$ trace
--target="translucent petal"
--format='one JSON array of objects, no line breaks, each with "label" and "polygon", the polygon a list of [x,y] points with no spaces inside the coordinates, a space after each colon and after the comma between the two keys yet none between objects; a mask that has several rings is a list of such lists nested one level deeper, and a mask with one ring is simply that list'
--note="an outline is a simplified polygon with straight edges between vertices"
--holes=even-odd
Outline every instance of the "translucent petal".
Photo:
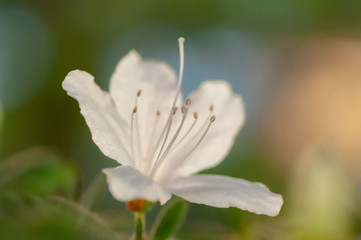
[{"label": "translucent petal", "polygon": [[[158,140],[160,135],[169,115],[176,94],[177,82],[177,78],[173,69],[164,62],[149,60],[143,60],[139,54],[135,51],[129,51],[131,52],[120,60],[111,78],[110,87],[110,93],[117,107],[119,113],[130,127],[131,114],[136,103],[137,92],[141,89],[141,94],[137,99],[137,114],[140,139],[141,139],[140,150],[143,160],[149,160],[154,147],[154,143]],[[177,101],[179,106],[181,100],[181,93]],[[143,167],[147,167],[149,163],[143,164]],[[159,110],[161,116],[156,116]]]},{"label": "translucent petal", "polygon": [[129,155],[129,137],[125,129],[126,127],[125,123],[119,116],[109,94],[101,90],[94,82],[94,77],[86,72],[78,70],[76,70],[69,73],[64,80],[62,85],[69,95],[77,100],[80,107],[81,113],[84,117],[92,135],[92,139],[106,156],[116,160],[120,163],[126,165],[132,165],[133,162]]},{"label": "translucent petal", "polygon": [[172,194],[167,190],[157,183],[151,179],[145,176],[133,167],[127,166],[122,166],[114,168],[104,169],[103,168],[103,172],[107,175],[107,179],[110,191],[114,198],[120,201],[128,201],[138,199],[142,199],[154,202],[155,201],[160,201],[162,205],[167,202],[171,198]]},{"label": "translucent petal", "polygon": [[177,179],[173,182],[168,189],[174,194],[191,202],[217,207],[225,208],[230,207],[235,207],[259,214],[263,214],[271,216],[277,216],[283,203],[283,200],[281,195],[270,192],[266,186],[260,183],[254,183],[241,179],[233,178],[225,176],[213,175],[196,175],[194,176]]},{"label": "translucent petal", "polygon": [[[236,136],[244,123],[245,117],[243,101],[239,95],[232,92],[231,86],[226,81],[205,81],[198,90],[191,94],[190,97],[192,102],[189,111],[191,116],[185,121],[183,129],[183,133],[180,134],[180,139],[186,133],[194,121],[193,112],[198,112],[198,117],[197,122],[191,132],[182,143],[170,153],[167,160],[158,172],[157,178],[164,180],[170,177],[187,176],[200,171],[214,166],[221,162],[228,153],[234,142]],[[204,138],[196,148],[195,147],[206,130],[212,115],[216,115],[216,119],[211,125],[207,133]],[[213,111],[209,110],[213,107]]]}]

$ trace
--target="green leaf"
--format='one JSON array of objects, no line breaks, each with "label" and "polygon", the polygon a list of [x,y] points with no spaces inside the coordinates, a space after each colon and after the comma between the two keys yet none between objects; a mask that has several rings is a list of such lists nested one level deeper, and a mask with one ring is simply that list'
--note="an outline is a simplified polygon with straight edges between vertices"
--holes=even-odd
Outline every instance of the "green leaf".
[{"label": "green leaf", "polygon": [[8,192],[27,193],[44,196],[62,193],[66,195],[71,195],[74,191],[76,180],[76,173],[74,167],[62,161],[61,157],[54,153],[49,149],[37,147],[39,148],[34,148],[18,153],[0,162],[0,193]]},{"label": "green leaf", "polygon": [[158,216],[156,221],[152,228],[152,240],[162,240],[167,239],[175,233],[178,229],[182,223],[186,215],[186,212],[188,208],[188,204],[182,200],[175,200],[169,204],[162,210]]},{"label": "green leaf", "polygon": [[[50,239],[55,240],[69,239],[106,240],[116,240],[129,239],[129,234],[112,228],[113,223],[98,213],[90,211],[79,204],[63,197],[40,197],[32,195],[22,196],[12,193],[0,195],[0,235],[2,240],[5,235],[6,239],[17,240],[21,240],[25,239],[30,240],[46,240]],[[83,224],[79,225],[77,221],[79,215],[84,216]]]}]

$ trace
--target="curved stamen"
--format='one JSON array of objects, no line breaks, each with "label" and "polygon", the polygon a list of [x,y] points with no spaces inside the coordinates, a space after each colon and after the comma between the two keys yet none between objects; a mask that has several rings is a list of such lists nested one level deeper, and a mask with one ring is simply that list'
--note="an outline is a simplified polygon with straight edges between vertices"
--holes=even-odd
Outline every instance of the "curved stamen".
[{"label": "curved stamen", "polygon": [[[156,116],[156,120],[153,126],[153,128],[149,139],[149,143],[146,156],[150,156],[151,151],[153,148],[153,146],[155,141],[154,137],[155,138],[156,129],[157,129],[159,121],[159,116],[160,118],[161,112],[158,110],[157,109]],[[148,169],[149,167],[150,162],[151,164],[152,159],[148,159],[147,163],[146,161],[145,169]]]},{"label": "curved stamen", "polygon": [[[138,90],[135,99],[135,106],[133,109],[131,119],[131,137],[132,153],[135,163],[136,166],[140,164],[141,150],[141,142],[139,126],[138,113],[137,115],[138,109],[138,98],[141,96],[142,90]],[[135,149],[134,132],[135,131],[136,131],[137,139],[137,153],[136,153]],[[135,122],[135,127],[134,124],[134,120]]]},{"label": "curved stamen", "polygon": [[[193,148],[185,155],[183,157],[179,158],[181,160],[176,163],[176,164],[169,165],[166,167],[172,166],[172,168],[176,168],[180,166],[194,151],[200,144],[203,140],[208,132],[212,123],[216,120],[216,116],[214,115],[212,115],[209,119],[209,121],[207,127],[201,137]],[[162,171],[167,174],[160,177],[163,181],[165,177],[169,177],[170,176],[169,173],[171,171]]]},{"label": "curved stamen", "polygon": [[211,115],[213,116],[211,117],[208,125],[205,131],[202,136],[197,143],[192,149],[184,158],[185,159],[197,148],[202,141],[206,135],[212,123],[216,120],[216,116],[215,115]]},{"label": "curved stamen", "polygon": [[137,107],[136,105],[133,109],[131,116],[131,147],[133,159],[136,161],[135,151],[134,134],[134,117],[137,111]]},{"label": "curved stamen", "polygon": [[161,148],[161,150],[157,158],[158,159],[165,144],[165,142],[169,133],[169,131],[173,116],[175,113],[173,115],[173,112],[176,107],[176,103],[179,95],[182,82],[183,78],[184,64],[184,43],[185,39],[183,38],[179,38],[178,40],[179,44],[180,60],[180,67],[179,71],[178,82],[176,90],[176,94],[168,118],[164,127],[157,143],[153,151],[151,159],[153,159],[155,153],[158,148],[160,143],[163,138],[164,134],[166,134],[165,139]]},{"label": "curved stamen", "polygon": [[177,148],[184,140],[189,134],[195,125],[198,119],[198,113],[196,112],[193,113],[194,120],[192,124],[188,130],[185,134],[175,145],[173,149]]},{"label": "curved stamen", "polygon": [[[188,111],[188,107],[182,106],[182,111],[183,115],[182,120],[177,130],[172,139],[168,145],[166,149],[160,158],[159,159],[160,154],[158,157],[156,161],[150,174],[151,178],[162,163],[163,159],[164,160],[171,149],[181,130],[185,121]],[[188,105],[189,107],[190,102],[189,100]],[[187,105],[187,100],[186,103]]]},{"label": "curved stamen", "polygon": [[149,156],[149,154],[153,146],[154,140],[155,133],[158,125],[159,119],[161,113],[158,109],[156,113],[156,120],[153,126],[153,128],[150,136],[149,143],[152,145],[150,145],[146,156]]},{"label": "curved stamen", "polygon": [[[174,106],[170,114],[169,122],[165,137],[163,141],[162,145],[159,152],[154,164],[153,165],[150,169],[150,171],[152,171],[158,160],[161,155],[166,142],[169,134],[172,123],[173,117],[176,113],[178,108]],[[159,146],[161,140],[163,136],[162,136],[161,136],[158,141],[155,148],[154,149],[151,159],[153,160],[155,155],[155,153]],[[163,135],[163,133],[161,134]]]}]

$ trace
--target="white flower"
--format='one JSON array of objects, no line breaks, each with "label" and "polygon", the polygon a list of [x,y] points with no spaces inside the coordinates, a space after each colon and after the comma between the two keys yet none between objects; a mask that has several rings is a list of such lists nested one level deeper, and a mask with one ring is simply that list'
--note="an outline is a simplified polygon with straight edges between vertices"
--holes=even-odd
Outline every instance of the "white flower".
[{"label": "white flower", "polygon": [[119,162],[122,166],[102,170],[107,176],[110,191],[115,199],[122,201],[129,201],[137,199],[144,199],[150,201],[160,201],[162,205],[167,202],[173,194],[191,202],[204,204],[216,207],[235,207],[256,213],[274,216],[278,214],[283,202],[281,195],[270,192],[267,187],[260,183],[253,183],[240,179],[216,175],[192,175],[219,164],[227,154],[234,142],[235,137],[243,124],[245,116],[243,103],[240,96],[232,92],[230,85],[224,81],[206,81],[183,102],[180,90],[183,72],[183,38],[180,38],[181,67],[178,82],[174,70],[163,62],[143,60],[137,52],[133,51],[120,60],[111,78],[109,93],[102,90],[95,84],[93,76],[84,71],[76,70],[69,73],[62,84],[67,93],[78,101],[83,115],[91,131],[93,140],[105,155]]}]

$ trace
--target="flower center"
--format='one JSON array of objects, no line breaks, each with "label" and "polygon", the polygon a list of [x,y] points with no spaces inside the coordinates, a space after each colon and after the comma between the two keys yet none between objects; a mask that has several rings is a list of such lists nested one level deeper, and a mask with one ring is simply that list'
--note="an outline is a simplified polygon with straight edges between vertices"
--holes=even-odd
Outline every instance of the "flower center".
[{"label": "flower center", "polygon": [[[145,174],[152,178],[153,178],[169,154],[177,150],[184,149],[181,147],[188,146],[185,151],[179,152],[182,160],[186,159],[199,145],[206,135],[210,127],[217,117],[213,113],[214,107],[210,104],[209,111],[209,116],[205,118],[204,122],[193,135],[193,130],[198,122],[199,116],[198,112],[193,112],[193,121],[184,134],[180,134],[183,127],[189,111],[189,108],[192,102],[190,98],[187,98],[184,105],[179,109],[182,115],[181,120],[177,128],[174,128],[174,119],[178,109],[176,105],[180,91],[183,77],[184,61],[184,38],[179,38],[180,60],[180,69],[177,87],[175,97],[172,106],[165,124],[162,129],[158,139],[155,139],[156,132],[159,130],[159,120],[161,113],[158,109],[155,114],[156,119],[150,136],[149,144],[145,161],[146,167],[144,175]],[[141,170],[141,164],[142,160],[140,136],[138,114],[138,98],[141,96],[142,90],[138,90],[135,99],[135,105],[132,112],[131,121],[131,149],[136,168]],[[189,147],[190,143],[194,146]],[[182,164],[179,161],[177,165]],[[195,142],[194,140],[198,138]]]}]

